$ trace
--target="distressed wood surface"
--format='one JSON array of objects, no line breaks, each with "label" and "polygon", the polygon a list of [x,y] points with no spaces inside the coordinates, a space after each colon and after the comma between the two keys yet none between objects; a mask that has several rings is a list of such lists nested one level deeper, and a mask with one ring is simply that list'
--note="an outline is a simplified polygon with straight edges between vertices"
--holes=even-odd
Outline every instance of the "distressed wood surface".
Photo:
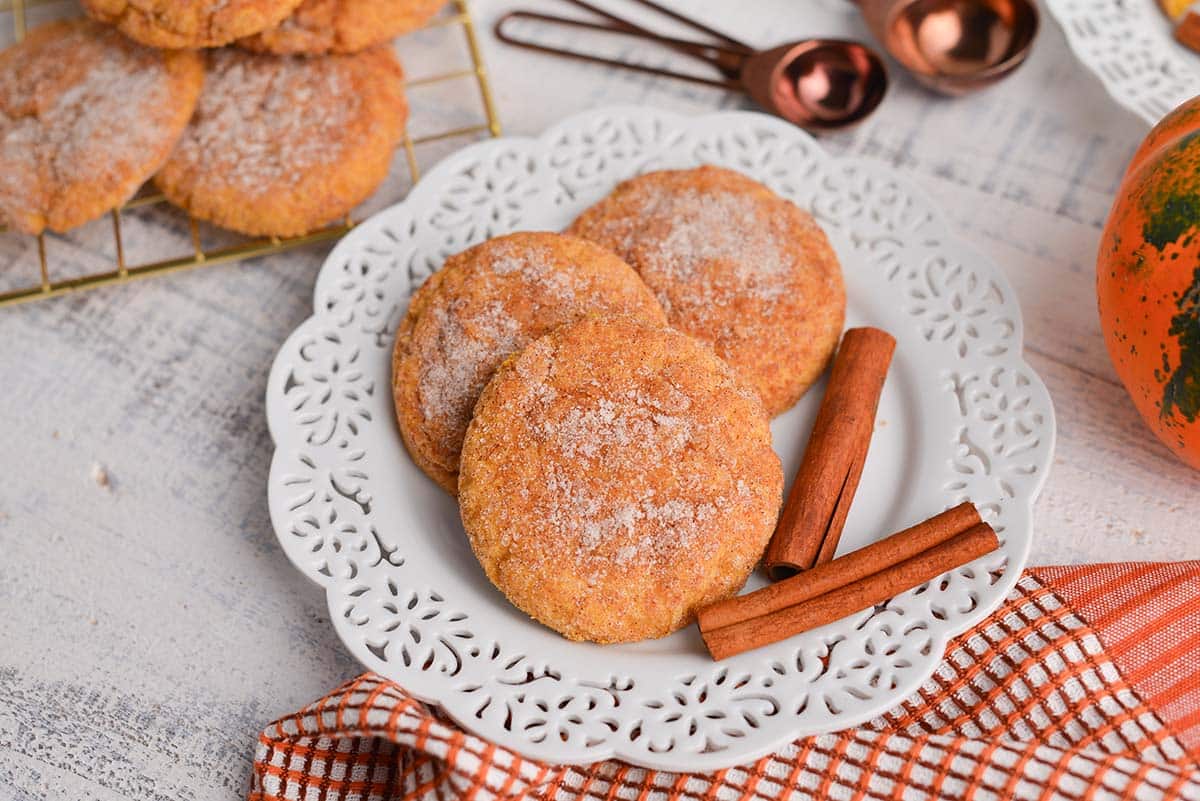
[{"label": "distressed wood surface", "polygon": [[[271,448],[262,411],[267,371],[279,343],[308,314],[312,283],[327,246],[206,270],[0,311],[0,412],[3,476],[0,493],[0,799],[233,799],[243,795],[256,731],[358,671],[333,634],[321,593],[290,566],[276,545],[266,512],[265,485]],[[1200,475],[1175,462],[1143,426],[1112,372],[1099,333],[1093,286],[1093,261],[1102,222],[1125,163],[1147,129],[1108,99],[1095,79],[1071,59],[1057,25],[1047,17],[1032,59],[1016,76],[988,93],[953,101],[931,96],[893,69],[893,90],[876,116],[856,130],[823,138],[830,151],[879,159],[916,178],[978,250],[1003,265],[1021,299],[1028,358],[1049,385],[1058,413],[1058,451],[1048,484],[1036,510],[1035,563],[1200,558]],[[687,85],[556,61],[496,45],[484,41],[507,133],[533,133],[571,113],[609,103],[647,103],[683,111],[742,106],[740,98]],[[806,33],[866,34],[843,0],[754,0],[734,5],[694,0],[686,6],[744,38],[765,44]],[[474,122],[477,102],[468,85],[413,99],[421,115],[413,126]],[[411,75],[436,73],[445,59],[461,58],[461,44],[423,35],[399,45]],[[87,230],[52,245],[74,267],[104,263],[103,231]],[[181,234],[178,220],[158,213],[138,220],[133,246],[151,251]],[[0,279],[31,265],[29,240],[0,234]],[[398,156],[396,173],[376,205],[402,195],[405,174]],[[492,0],[476,4],[482,28],[506,5]],[[623,44],[621,52],[647,60],[660,58]],[[71,6],[59,3],[34,16],[61,14]]]}]

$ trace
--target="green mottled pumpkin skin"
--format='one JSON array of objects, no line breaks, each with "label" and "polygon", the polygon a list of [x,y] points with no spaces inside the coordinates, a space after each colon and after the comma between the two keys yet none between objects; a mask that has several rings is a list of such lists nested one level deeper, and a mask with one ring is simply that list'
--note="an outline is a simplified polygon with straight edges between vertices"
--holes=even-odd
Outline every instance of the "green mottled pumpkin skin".
[{"label": "green mottled pumpkin skin", "polygon": [[1097,290],[1101,325],[1115,369],[1147,424],[1166,445],[1188,464],[1200,470],[1200,100],[1197,96],[1163,119],[1153,130],[1136,153],[1125,176],[1103,233],[1097,265]]}]

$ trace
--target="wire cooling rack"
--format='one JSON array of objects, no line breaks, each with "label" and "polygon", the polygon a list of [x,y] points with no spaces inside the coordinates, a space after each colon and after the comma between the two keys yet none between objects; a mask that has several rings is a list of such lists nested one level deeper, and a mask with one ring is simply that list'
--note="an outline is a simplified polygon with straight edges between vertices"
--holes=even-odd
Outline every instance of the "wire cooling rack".
[{"label": "wire cooling rack", "polygon": [[[47,254],[46,233],[36,237],[36,260],[24,259],[10,269],[26,269],[33,273],[29,283],[0,293],[0,307],[197,267],[214,265],[249,258],[279,253],[313,243],[338,238],[354,227],[353,219],[302,236],[286,238],[244,238],[235,243],[209,247],[203,246],[199,221],[179,210],[174,210],[182,220],[186,218],[192,245],[188,254],[165,259],[131,263],[126,258],[123,236],[122,215],[133,209],[167,203],[160,193],[149,191],[148,185],[125,205],[110,211],[113,261],[105,269],[56,278],[56,266]],[[449,139],[500,135],[500,126],[467,0],[454,0],[451,12],[435,18],[426,28],[456,26],[461,29],[469,56],[469,66],[405,82],[406,89],[472,79],[476,83],[483,121],[412,138],[406,132],[401,144],[412,185],[419,180],[422,171],[416,149],[423,145]],[[0,13],[10,13],[16,40],[21,40],[26,30],[27,8],[48,0],[0,0]]]}]

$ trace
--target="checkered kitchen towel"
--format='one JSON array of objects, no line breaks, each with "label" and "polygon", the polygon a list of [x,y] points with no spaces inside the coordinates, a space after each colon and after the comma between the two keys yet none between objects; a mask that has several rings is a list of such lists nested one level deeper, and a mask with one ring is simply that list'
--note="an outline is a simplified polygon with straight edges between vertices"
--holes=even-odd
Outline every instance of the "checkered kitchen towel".
[{"label": "checkered kitchen towel", "polygon": [[250,800],[391,801],[395,799],[615,799],[700,801],[738,799],[1061,799],[1065,800],[1200,798],[1200,562],[1037,568],[1029,570],[995,616],[953,642],[938,672],[917,692],[887,714],[858,729],[798,740],[780,752],[745,766],[705,775],[669,774],[608,762],[582,768],[538,764],[462,731],[405,694],[400,687],[373,674],[361,676],[312,705],[267,727],[258,740]]}]

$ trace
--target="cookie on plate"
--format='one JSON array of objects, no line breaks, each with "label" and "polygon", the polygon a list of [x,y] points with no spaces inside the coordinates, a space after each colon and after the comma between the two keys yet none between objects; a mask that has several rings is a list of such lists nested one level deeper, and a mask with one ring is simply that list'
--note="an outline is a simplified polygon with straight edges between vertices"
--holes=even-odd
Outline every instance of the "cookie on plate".
[{"label": "cookie on plate", "polygon": [[743,174],[707,165],[696,169],[649,173],[621,183],[613,193],[583,213],[567,230],[610,248],[633,266],[658,296],[672,325],[705,341],[759,392],[765,406],[773,416],[790,408],[819,376],[836,347],[844,321],[845,295],[840,265],[823,231],[809,214]]},{"label": "cookie on plate", "polygon": [[62,231],[94,219],[128,199],[159,168],[184,129],[196,103],[203,80],[202,58],[191,52],[163,52],[141,46],[108,27],[82,18],[48,23],[30,31],[21,42],[0,53],[0,224],[36,235],[46,228]]},{"label": "cookie on plate", "polygon": [[365,49],[421,27],[445,5],[446,0],[303,0],[300,6],[278,25],[238,41],[239,45],[255,51],[286,54],[352,53]]},{"label": "cookie on plate", "polygon": [[398,332],[393,357],[393,396],[401,436],[412,458],[427,475],[452,494],[457,491],[459,457],[464,435],[479,393],[503,360],[551,329],[591,313],[624,313],[664,325],[664,313],[651,292],[626,263],[593,243],[559,234],[544,232],[521,232],[492,239],[451,257],[413,296]]},{"label": "cookie on plate", "polygon": [[81,0],[86,12],[95,19],[117,26],[127,36],[152,47],[178,49],[220,46],[278,24],[296,8],[301,0]]},{"label": "cookie on plate", "polygon": [[522,611],[570,639],[612,644],[661,637],[689,623],[699,607],[731,595],[744,584],[773,532],[784,482],[779,460],[772,449],[768,418],[758,398],[707,345],[665,326],[624,318],[592,317],[549,333],[503,364],[481,395],[463,446],[459,492],[462,520],[473,549],[490,580]]},{"label": "cookie on plate", "polygon": [[208,53],[208,73],[193,119],[155,180],[168,200],[199,218],[245,234],[283,236],[301,235],[341,219],[371,194],[387,175],[394,149],[402,137],[407,114],[400,64],[389,48],[376,48],[356,54],[310,57],[279,57],[226,48]]}]

